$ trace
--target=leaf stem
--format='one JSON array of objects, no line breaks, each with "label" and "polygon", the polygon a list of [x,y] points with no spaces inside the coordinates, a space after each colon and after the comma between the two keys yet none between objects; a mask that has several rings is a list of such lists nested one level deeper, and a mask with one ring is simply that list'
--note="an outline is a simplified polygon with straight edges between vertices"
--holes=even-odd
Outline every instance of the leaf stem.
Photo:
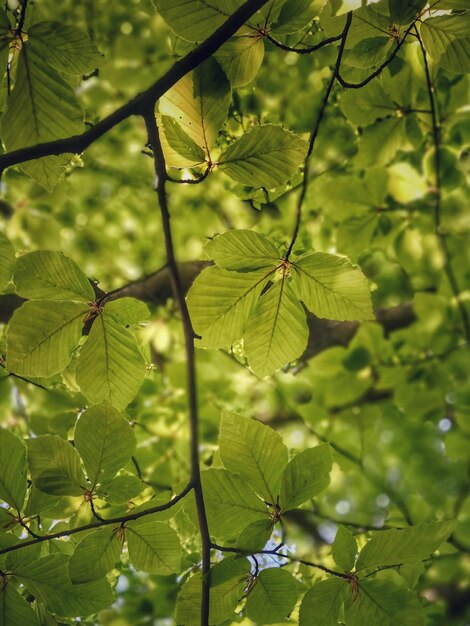
[{"label": "leaf stem", "polygon": [[296,221],[292,238],[284,260],[288,261],[298,236],[301,222],[302,212],[302,208],[308,188],[309,180],[309,167],[313,151],[320,127],[335,81],[338,77],[347,36],[352,20],[352,13],[348,12],[345,26],[341,35],[341,40],[335,65],[320,108],[315,125],[311,131],[308,148],[304,163],[304,168],[303,179],[299,196],[297,201],[296,216]]}]

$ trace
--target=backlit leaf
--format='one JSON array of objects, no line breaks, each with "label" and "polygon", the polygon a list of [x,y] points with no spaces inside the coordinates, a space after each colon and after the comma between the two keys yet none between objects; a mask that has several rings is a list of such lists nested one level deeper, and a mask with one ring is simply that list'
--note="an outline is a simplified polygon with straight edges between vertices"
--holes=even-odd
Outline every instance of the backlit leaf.
[{"label": "backlit leaf", "polygon": [[284,278],[275,283],[260,299],[249,319],[244,339],[244,348],[251,368],[256,375],[261,378],[270,374],[277,369],[299,357],[305,349],[308,337],[305,311],[296,297],[288,278]]},{"label": "backlit leaf", "polygon": [[252,590],[248,596],[246,607],[246,615],[252,620],[258,623],[268,624],[282,622],[289,616],[295,605],[299,592],[299,587],[297,582],[289,572],[283,569],[277,568],[270,568],[261,571]]},{"label": "backlit leaf", "polygon": [[205,247],[205,251],[215,262],[220,267],[228,270],[243,271],[254,270],[266,267],[274,267],[279,265],[280,254],[278,250],[271,240],[264,236],[251,230],[237,229],[239,230],[228,231],[216,237],[208,242]]},{"label": "backlit leaf", "polygon": [[115,565],[120,560],[121,544],[115,528],[109,526],[93,532],[82,539],[78,544],[68,563],[68,571],[71,579],[74,584],[87,582],[97,580],[104,577]]},{"label": "backlit leaf", "polygon": [[330,481],[330,473],[332,466],[331,448],[327,443],[322,445],[304,450],[293,457],[284,472],[282,480],[279,504],[282,510],[286,511],[296,508],[308,500],[314,497],[328,485]]},{"label": "backlit leaf", "polygon": [[126,526],[126,536],[128,544],[129,557],[132,564],[138,569],[153,574],[166,575],[178,572],[181,560],[181,546],[177,533],[165,523],[142,518],[138,520],[129,522]]},{"label": "backlit leaf", "polygon": [[370,296],[369,286],[367,280],[359,268],[355,266],[346,258],[319,252],[313,252],[305,255],[295,261],[293,271],[294,287],[299,297],[309,309],[319,317],[338,320],[367,320],[374,319]]},{"label": "backlit leaf", "polygon": [[0,291],[3,291],[9,283],[12,276],[15,259],[15,255],[13,247],[7,238],[0,232]]},{"label": "backlit leaf", "polygon": [[224,411],[220,422],[219,445],[222,461],[228,470],[243,477],[251,487],[255,491],[264,499],[272,503],[276,502],[282,474],[288,462],[287,449],[278,433],[268,426],[262,424],[256,420],[244,417],[232,412]]},{"label": "backlit leaf", "polygon": [[228,148],[220,157],[218,163],[218,168],[236,181],[247,186],[273,188],[279,186],[288,181],[298,170],[305,156],[307,147],[304,141],[299,137],[279,126],[269,124],[254,127],[251,131],[244,134]]},{"label": "backlit leaf", "polygon": [[75,448],[67,441],[56,435],[45,435],[33,439],[29,439],[27,443],[28,453],[28,461],[33,483],[42,491],[54,495],[61,495],[80,496],[88,486],[80,464],[80,458]]},{"label": "backlit leaf", "polygon": [[15,311],[10,321],[7,338],[7,368],[11,371],[23,376],[40,377],[49,377],[64,370],[72,358],[72,353],[77,345],[82,333],[84,319],[89,308],[84,304],[69,302],[54,302],[28,301]]},{"label": "backlit leaf", "polygon": [[131,458],[135,447],[135,438],[134,433],[128,421],[110,404],[104,403],[91,407],[81,414],[76,425],[74,439],[76,448],[82,459],[93,490],[97,483],[103,483],[113,478],[119,469],[123,468]]},{"label": "backlit leaf", "polygon": [[344,595],[348,590],[346,581],[332,577],[315,584],[305,595],[302,601],[299,614],[299,626],[309,626],[312,624],[318,624],[322,626],[337,626],[340,611]]},{"label": "backlit leaf", "polygon": [[26,492],[27,465],[26,458],[26,448],[21,440],[4,428],[0,428],[0,498],[6,502],[17,511],[22,511]]}]

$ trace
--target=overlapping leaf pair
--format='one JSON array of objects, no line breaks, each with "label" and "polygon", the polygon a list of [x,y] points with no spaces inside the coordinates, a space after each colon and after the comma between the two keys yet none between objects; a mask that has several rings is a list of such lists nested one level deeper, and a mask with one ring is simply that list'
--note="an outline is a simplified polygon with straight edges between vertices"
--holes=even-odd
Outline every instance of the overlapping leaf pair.
[{"label": "overlapping leaf pair", "polygon": [[336,320],[373,320],[368,283],[362,272],[344,257],[318,252],[305,253],[291,261],[283,258],[279,249],[273,241],[253,231],[238,230],[224,233],[207,244],[205,249],[217,266],[206,268],[196,280],[188,295],[188,303],[195,330],[201,337],[200,346],[210,348],[227,348],[243,336],[245,353],[251,368],[261,378],[302,355],[309,335],[304,306],[318,316]]}]

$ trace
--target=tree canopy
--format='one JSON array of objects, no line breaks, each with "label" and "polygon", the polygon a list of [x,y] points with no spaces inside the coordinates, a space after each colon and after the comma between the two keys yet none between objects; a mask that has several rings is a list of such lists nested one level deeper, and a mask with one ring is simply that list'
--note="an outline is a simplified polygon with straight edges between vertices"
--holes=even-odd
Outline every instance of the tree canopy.
[{"label": "tree canopy", "polygon": [[129,2],[8,0],[0,11],[1,121],[0,198],[0,626],[57,626],[69,624],[210,626],[281,624],[308,626],[466,626],[470,618],[470,216],[470,9],[467,0],[138,0]]}]

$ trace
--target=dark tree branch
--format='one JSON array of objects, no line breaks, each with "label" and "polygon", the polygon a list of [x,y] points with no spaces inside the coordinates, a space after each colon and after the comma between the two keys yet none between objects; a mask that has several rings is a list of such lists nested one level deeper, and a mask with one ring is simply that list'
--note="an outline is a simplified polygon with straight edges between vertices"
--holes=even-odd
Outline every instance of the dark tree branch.
[{"label": "dark tree branch", "polygon": [[416,37],[419,43],[424,65],[428,94],[432,119],[432,134],[434,149],[435,180],[434,201],[434,219],[435,233],[440,243],[444,258],[444,270],[457,305],[461,319],[465,337],[467,344],[470,344],[470,321],[468,312],[465,305],[460,296],[460,290],[452,265],[446,236],[441,227],[441,211],[442,189],[440,130],[433,84],[431,78],[427,56],[427,54],[418,30],[413,24]]},{"label": "dark tree branch", "polygon": [[288,46],[276,40],[268,34],[265,38],[272,43],[272,44],[281,49],[288,52],[293,52],[299,54],[308,54],[318,50],[325,46],[340,40],[343,36],[343,33],[336,36],[327,38],[316,44],[312,46],[303,48],[293,47]]},{"label": "dark tree branch", "polygon": [[0,555],[15,551],[26,547],[47,541],[70,536],[85,531],[99,528],[110,525],[121,525],[127,522],[136,520],[152,514],[170,509],[186,496],[193,488],[193,484],[191,480],[182,491],[166,503],[145,510],[114,518],[104,519],[81,526],[45,535],[26,541],[22,541],[16,544],[0,549]]},{"label": "dark tree branch", "polygon": [[110,130],[129,117],[142,114],[146,111],[179,80],[211,56],[258,10],[269,0],[248,0],[227,19],[216,31],[201,44],[184,57],[175,63],[169,71],[146,90],[138,94],[125,104],[84,133],[66,138],[19,149],[0,156],[0,174],[8,167],[46,156],[68,153],[81,153],[93,143]]},{"label": "dark tree branch", "polygon": [[175,255],[166,191],[167,171],[153,105],[144,115],[148,139],[148,143],[153,151],[156,180],[156,189],[163,228],[168,269],[172,286],[173,295],[181,315],[185,342],[190,439],[191,480],[193,485],[201,540],[202,554],[202,569],[201,626],[209,626],[210,580],[210,565],[211,543],[200,473],[199,454],[199,425],[194,340],[197,336],[194,331],[185,298],[185,292],[181,279]]},{"label": "dark tree branch", "polygon": [[348,12],[346,20],[346,24],[340,37],[341,41],[338,52],[336,63],[325,93],[322,104],[319,111],[315,125],[311,132],[309,142],[307,154],[305,158],[302,184],[300,193],[297,202],[296,221],[292,238],[285,257],[286,261],[288,260],[296,241],[299,232],[301,221],[302,209],[308,188],[309,180],[309,168],[313,151],[320,127],[335,81],[338,77],[343,54],[348,32],[351,25],[352,17],[352,13]]}]

